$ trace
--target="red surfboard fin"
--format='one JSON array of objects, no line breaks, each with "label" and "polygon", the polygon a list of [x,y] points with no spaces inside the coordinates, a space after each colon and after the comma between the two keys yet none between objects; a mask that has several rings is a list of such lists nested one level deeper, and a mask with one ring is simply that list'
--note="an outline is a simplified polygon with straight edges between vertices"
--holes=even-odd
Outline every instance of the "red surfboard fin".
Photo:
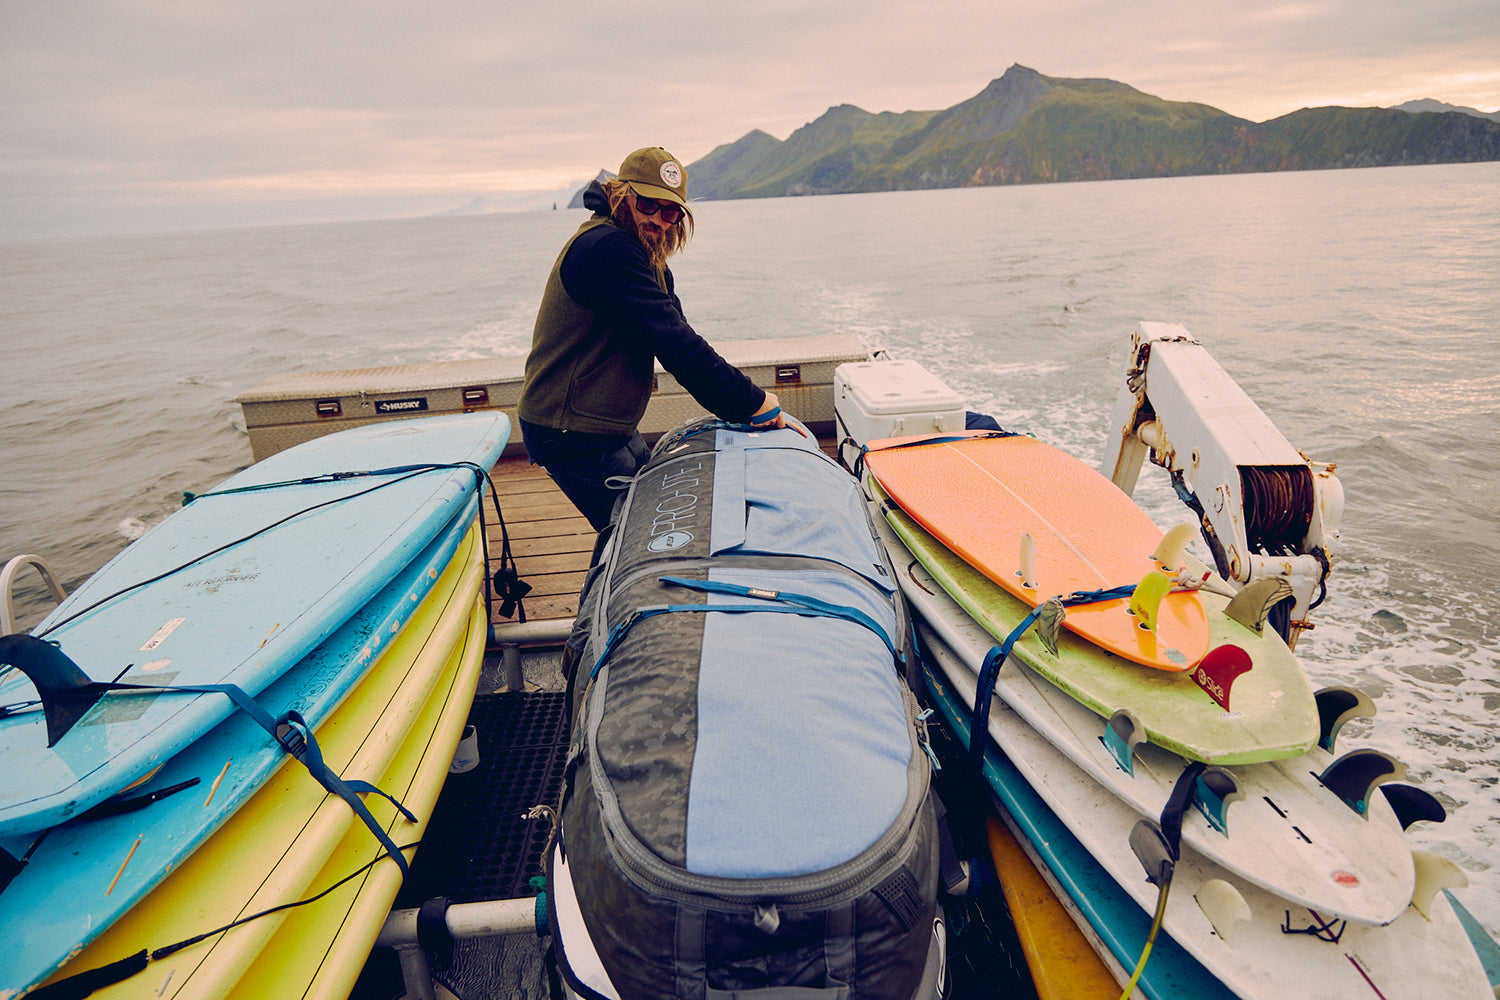
[{"label": "red surfboard fin", "polygon": [[1226,711],[1230,710],[1230,697],[1232,686],[1237,678],[1252,669],[1253,661],[1247,652],[1240,647],[1226,643],[1210,650],[1192,671],[1193,680],[1217,703]]}]

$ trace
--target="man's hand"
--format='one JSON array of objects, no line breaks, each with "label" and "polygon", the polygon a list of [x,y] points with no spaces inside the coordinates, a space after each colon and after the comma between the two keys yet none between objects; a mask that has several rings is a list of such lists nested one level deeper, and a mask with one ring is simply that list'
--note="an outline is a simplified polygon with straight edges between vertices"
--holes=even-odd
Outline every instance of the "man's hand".
[{"label": "man's hand", "polygon": [[766,390],[765,399],[761,407],[751,416],[750,423],[753,429],[760,430],[766,430],[790,427],[805,437],[806,433],[801,427],[795,424],[788,424],[779,404],[779,400],[775,393]]}]

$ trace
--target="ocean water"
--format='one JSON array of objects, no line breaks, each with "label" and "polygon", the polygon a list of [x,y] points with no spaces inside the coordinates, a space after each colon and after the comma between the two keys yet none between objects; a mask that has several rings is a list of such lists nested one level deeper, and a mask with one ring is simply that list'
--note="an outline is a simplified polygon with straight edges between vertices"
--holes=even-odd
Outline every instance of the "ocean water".
[{"label": "ocean water", "polygon": [[[917,192],[696,204],[697,236],[673,268],[690,320],[712,340],[847,334],[924,364],[981,410],[1097,464],[1137,321],[1182,322],[1309,458],[1336,463],[1347,501],[1328,594],[1297,650],[1315,684],[1354,683],[1374,696],[1380,715],[1349,724],[1342,741],[1392,752],[1450,811],[1445,824],[1418,824],[1409,839],[1458,863],[1472,882],[1459,896],[1493,932],[1500,932],[1500,753],[1494,731],[1500,692],[1500,163]],[[180,502],[181,492],[207,489],[251,461],[236,395],[273,374],[525,353],[542,282],[579,212],[555,212],[0,244],[0,388],[0,561],[25,551],[46,557],[71,588]],[[1165,526],[1186,517],[1160,470],[1147,469],[1135,496]],[[39,621],[49,602],[28,572],[16,594],[23,627]]]}]

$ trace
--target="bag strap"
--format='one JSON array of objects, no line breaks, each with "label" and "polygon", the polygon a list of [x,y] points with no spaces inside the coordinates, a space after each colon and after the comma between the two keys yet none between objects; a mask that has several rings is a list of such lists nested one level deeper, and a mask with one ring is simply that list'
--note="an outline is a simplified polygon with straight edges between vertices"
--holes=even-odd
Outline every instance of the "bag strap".
[{"label": "bag strap", "polygon": [[594,678],[628,632],[639,622],[658,615],[672,613],[782,613],[803,616],[841,619],[862,625],[881,638],[898,665],[902,662],[901,654],[883,628],[867,614],[859,609],[822,601],[812,597],[711,582],[661,576],[661,582],[707,592],[727,593],[758,598],[764,603],[750,604],[695,604],[650,606],[637,609],[610,630],[604,646],[589,672],[589,678]]},{"label": "bag strap", "polygon": [[[901,655],[884,629],[868,614],[854,607],[836,604],[813,597],[792,592],[771,590],[721,582],[665,576],[660,578],[661,582],[707,593],[715,593],[749,597],[767,601],[778,601],[804,608],[817,614],[848,619],[862,625],[879,636],[899,663]],[[771,610],[768,608],[750,606],[750,610]],[[723,605],[707,605],[708,608],[727,608]]]}]

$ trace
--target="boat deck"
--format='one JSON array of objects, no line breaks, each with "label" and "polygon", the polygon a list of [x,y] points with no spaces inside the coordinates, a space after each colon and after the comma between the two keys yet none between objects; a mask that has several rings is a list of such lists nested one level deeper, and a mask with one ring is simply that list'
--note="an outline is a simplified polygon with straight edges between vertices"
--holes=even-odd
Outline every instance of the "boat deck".
[{"label": "boat deck", "polygon": [[[493,467],[491,475],[505,524],[496,523],[488,501],[485,508],[491,576],[499,567],[504,538],[507,534],[519,577],[533,588],[524,600],[527,621],[550,621],[571,619],[576,615],[579,593],[591,559],[596,533],[539,466],[531,465],[525,455],[504,457]],[[500,617],[498,603],[492,611],[492,624],[500,627],[516,619]]]}]

